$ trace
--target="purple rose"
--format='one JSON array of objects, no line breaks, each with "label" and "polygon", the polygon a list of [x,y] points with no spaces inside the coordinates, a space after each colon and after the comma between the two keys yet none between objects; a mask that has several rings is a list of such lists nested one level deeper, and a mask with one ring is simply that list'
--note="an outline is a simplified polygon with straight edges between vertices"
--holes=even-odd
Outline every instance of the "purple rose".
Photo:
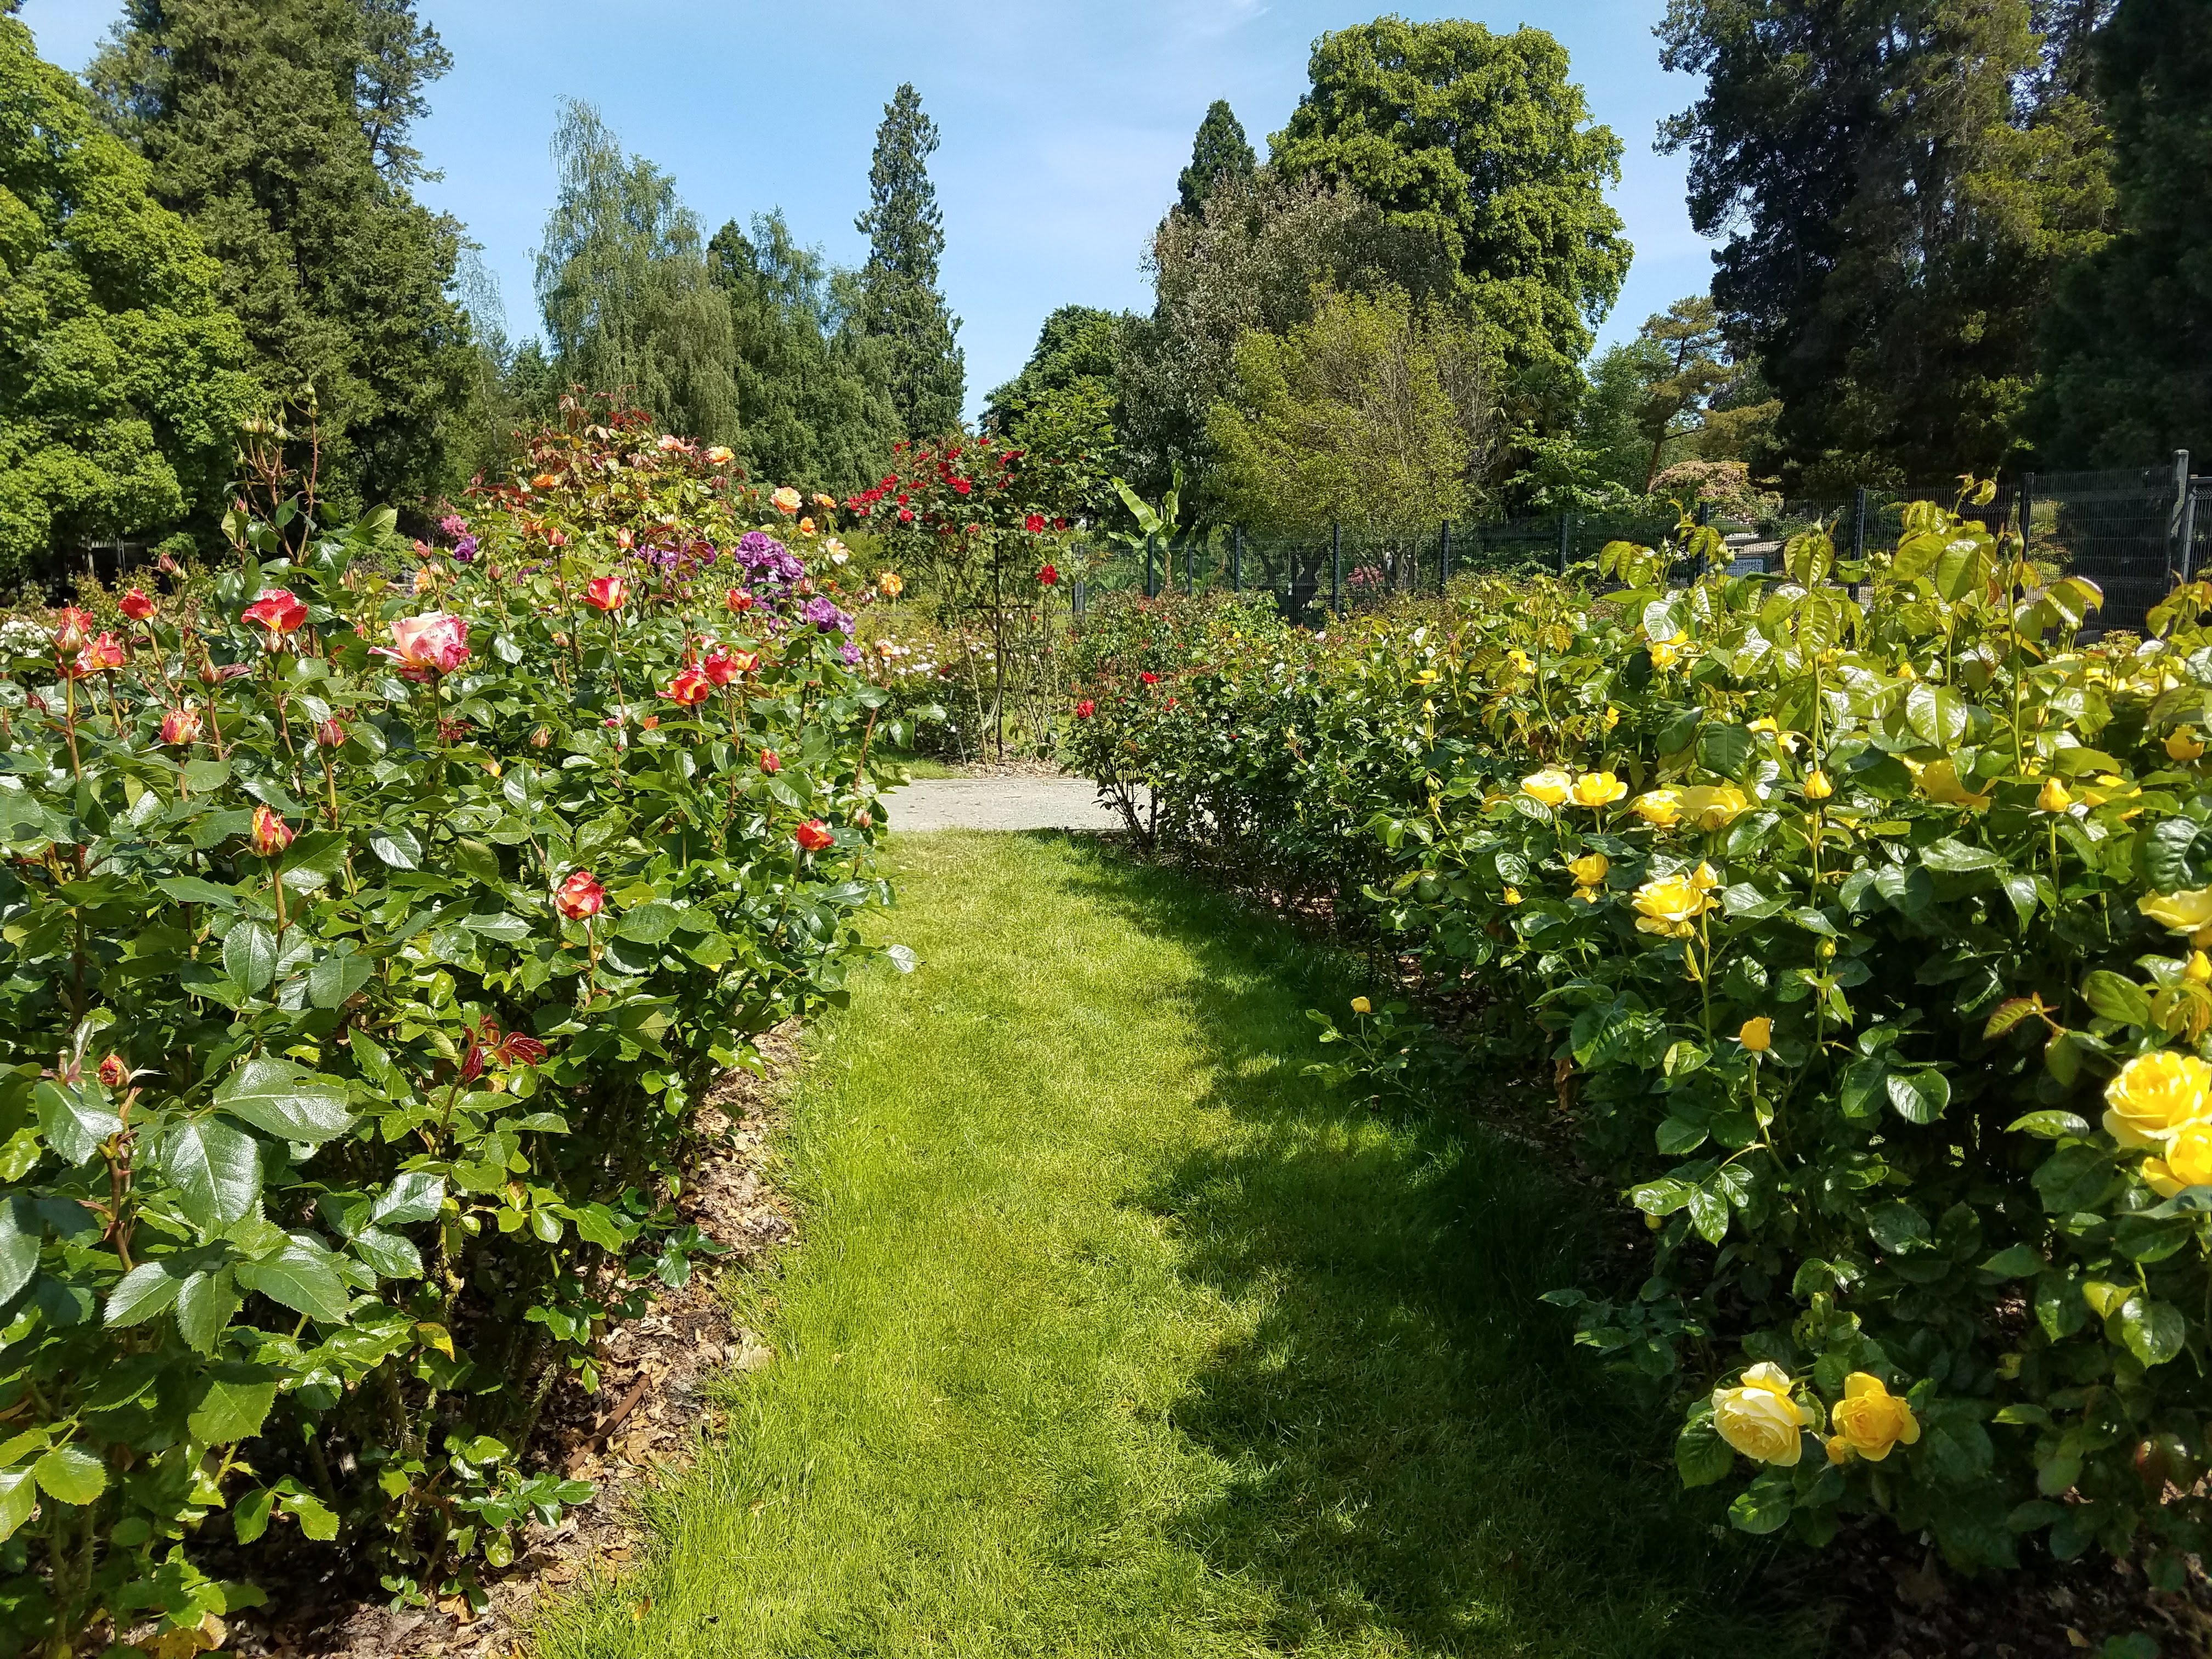
[{"label": "purple rose", "polygon": [[478,548],[477,539],[471,535],[465,533],[459,537],[453,550],[453,557],[462,562],[472,562],[476,557]]},{"label": "purple rose", "polygon": [[848,665],[858,665],[861,660],[862,653],[857,645],[849,642],[840,647],[839,654],[843,662]]},{"label": "purple rose", "polygon": [[840,631],[848,635],[854,631],[854,619],[826,597],[818,596],[807,601],[801,611],[802,620],[825,631]]}]

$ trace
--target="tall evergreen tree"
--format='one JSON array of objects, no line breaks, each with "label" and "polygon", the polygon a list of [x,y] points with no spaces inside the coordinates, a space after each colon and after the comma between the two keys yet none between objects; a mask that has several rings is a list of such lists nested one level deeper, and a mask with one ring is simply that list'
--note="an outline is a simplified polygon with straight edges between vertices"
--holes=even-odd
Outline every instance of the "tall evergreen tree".
[{"label": "tall evergreen tree", "polygon": [[1346,183],[1371,200],[1397,223],[1437,239],[1457,270],[1459,298],[1498,336],[1516,415],[1560,420],[1581,389],[1578,365],[1623,283],[1632,252],[1604,189],[1619,179],[1620,142],[1608,128],[1590,124],[1581,88],[1568,79],[1568,54],[1552,35],[1530,27],[1502,35],[1471,21],[1412,21],[1393,16],[1322,36],[1311,53],[1310,83],[1285,131],[1272,140],[1272,165],[1290,174],[1314,174]]},{"label": "tall evergreen tree", "polygon": [[829,268],[818,251],[798,245],[780,210],[754,217],[749,238],[732,220],[708,245],[708,268],[730,307],[740,434],[738,449],[753,479],[846,495],[866,488],[881,476],[900,432],[889,396],[887,341],[861,335],[850,312],[854,295],[850,274]]},{"label": "tall evergreen tree", "polygon": [[408,137],[428,84],[451,61],[406,0],[127,0],[124,18],[87,73],[102,114],[151,164],[155,198],[185,216],[223,270],[223,298],[243,321],[270,392],[289,398],[311,389],[321,417],[323,483],[341,512],[369,499],[411,501],[447,483],[454,414],[466,404],[471,366],[465,315],[447,294],[460,242],[459,226],[415,202],[407,186],[423,173]]},{"label": "tall evergreen tree", "polygon": [[2140,465],[2179,447],[2212,456],[2212,226],[2206,218],[2207,181],[2212,181],[2212,10],[2197,0],[2122,0],[2094,48],[2096,77],[2110,125],[2118,231],[2112,240],[2065,273],[2045,329],[2045,372],[2030,410],[2028,427],[2045,466]]},{"label": "tall evergreen tree", "polygon": [[0,583],[12,584],[28,562],[91,537],[155,535],[220,507],[240,425],[255,398],[243,330],[216,299],[222,274],[179,217],[151,199],[147,164],[97,123],[68,73],[36,58],[30,33],[0,0]]},{"label": "tall evergreen tree", "polygon": [[1237,118],[1227,100],[1217,100],[1210,106],[1195,135],[1191,161],[1179,175],[1179,207],[1185,212],[1198,213],[1217,185],[1226,178],[1249,178],[1256,169],[1257,158]]},{"label": "tall evergreen tree", "polygon": [[959,325],[938,289],[944,240],[941,216],[926,163],[940,143],[937,127],[926,113],[911,82],[899,87],[878,129],[871,171],[871,206],[856,221],[856,228],[870,240],[871,253],[861,276],[866,331],[889,341],[890,402],[906,435],[919,436],[952,430],[960,423],[965,389],[963,355],[955,338]]},{"label": "tall evergreen tree", "polygon": [[2033,27],[2040,15],[2063,33],[2081,8],[2000,0],[1669,0],[1662,62],[1706,76],[1704,97],[1668,128],[1668,146],[1689,150],[1692,222],[1704,234],[1727,234],[1712,289],[1725,325],[1782,398],[1779,439],[1798,480],[1816,488],[1867,479],[1914,481],[1997,466],[2006,457],[2032,371],[2034,331],[2057,267],[2098,238],[2108,201],[2094,114],[2077,90],[2070,50]]},{"label": "tall evergreen tree", "polygon": [[696,218],[678,198],[673,179],[641,156],[624,156],[619,140],[592,106],[571,99],[564,103],[551,144],[561,181],[537,262],[537,289],[553,357],[564,380],[592,392],[617,394],[646,409],[672,431],[705,443],[733,443],[738,435],[738,398],[731,370],[732,347],[729,305],[710,276]]}]

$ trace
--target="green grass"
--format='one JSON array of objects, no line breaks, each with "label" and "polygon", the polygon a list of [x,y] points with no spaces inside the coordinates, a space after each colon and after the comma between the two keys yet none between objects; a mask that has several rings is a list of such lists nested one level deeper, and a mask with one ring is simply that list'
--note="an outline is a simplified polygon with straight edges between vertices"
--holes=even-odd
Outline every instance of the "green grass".
[{"label": "green grass", "polygon": [[932,757],[901,751],[890,751],[885,758],[902,768],[915,779],[945,779],[965,775],[960,769],[950,763]]},{"label": "green grass", "polygon": [[868,969],[847,1012],[820,1026],[784,1146],[807,1218],[788,1273],[753,1307],[781,1358],[731,1386],[728,1437],[649,1510],[655,1547],[635,1572],[553,1609],[538,1634],[549,1659],[622,1656],[1626,1656],[1809,1655],[1806,1623],[1747,1595],[1749,1552],[1675,1508],[1664,1430],[1629,1411],[1535,1297],[1572,1279],[1588,1234],[1583,1212],[1505,1143],[1390,1121],[1329,1096],[1301,1073],[1316,1052],[1305,1008],[1349,994],[1337,968],[1290,932],[1188,879],[1068,838],[940,834],[896,843],[902,906],[877,927],[922,957],[911,976]]}]

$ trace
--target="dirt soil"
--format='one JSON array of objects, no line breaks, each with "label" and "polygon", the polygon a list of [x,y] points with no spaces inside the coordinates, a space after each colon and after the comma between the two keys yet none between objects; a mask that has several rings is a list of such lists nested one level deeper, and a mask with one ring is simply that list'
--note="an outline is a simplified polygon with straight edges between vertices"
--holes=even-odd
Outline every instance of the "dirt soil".
[{"label": "dirt soil", "polygon": [[599,1392],[589,1395],[571,1378],[556,1389],[531,1449],[534,1462],[597,1484],[596,1495],[550,1530],[532,1524],[514,1565],[487,1583],[489,1607],[476,1613],[459,1597],[427,1607],[392,1607],[329,1580],[283,1582],[281,1571],[258,1574],[270,1606],[240,1613],[232,1624],[230,1650],[253,1659],[507,1659],[527,1650],[519,1638],[538,1600],[587,1577],[621,1571],[642,1549],[631,1500],[688,1467],[723,1420],[709,1385],[716,1376],[769,1365],[774,1351],[731,1316],[727,1276],[764,1271],[795,1238],[794,1213],[769,1181],[767,1142],[799,1060],[796,1022],[760,1039],[769,1075],[728,1073],[702,1103],[696,1123],[702,1152],[678,1204],[685,1217],[731,1253],[711,1265],[702,1259],[685,1287],[661,1292],[641,1317],[611,1328],[601,1343]]}]

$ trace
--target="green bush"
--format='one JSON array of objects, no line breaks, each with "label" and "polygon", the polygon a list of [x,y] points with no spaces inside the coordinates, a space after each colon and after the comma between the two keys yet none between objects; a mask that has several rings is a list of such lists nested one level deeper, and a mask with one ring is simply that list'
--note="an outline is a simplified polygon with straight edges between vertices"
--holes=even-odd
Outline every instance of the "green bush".
[{"label": "green bush", "polygon": [[693,1105],[718,1070],[753,1061],[755,1034],[842,994],[858,909],[875,901],[868,749],[882,693],[855,676],[844,617],[782,544],[756,530],[715,466],[627,417],[538,442],[532,478],[489,491],[442,551],[396,543],[388,514],[325,534],[287,502],[262,522],[231,516],[238,556],[210,580],[125,597],[114,617],[65,611],[0,678],[0,933],[9,950],[0,1019],[0,1649],[134,1628],[211,1647],[250,1589],[204,1577],[192,1545],[222,1518],[241,1546],[288,1526],[370,1561],[395,1595],[474,1590],[477,1567],[510,1559],[519,1530],[588,1492],[524,1455],[538,1411],[564,1374],[592,1386],[594,1338],[658,1281],[680,1283],[702,1241],[673,1208]]},{"label": "green bush", "polygon": [[1784,574],[1668,580],[1722,554],[1711,532],[1686,524],[1667,550],[1610,546],[1593,585],[1485,581],[1315,636],[1249,606],[1139,604],[1100,612],[1085,636],[1070,755],[1111,790],[1154,789],[1162,833],[1212,845],[1239,868],[1323,891],[1467,1007],[1482,1049],[1544,1060],[1585,1151],[1652,1228],[1648,1278],[1630,1295],[1563,1289],[1585,1343],[1674,1394],[1686,1482],[1736,1480],[1735,1524],[1823,1543],[1847,1514],[1881,1514],[1965,1564],[2010,1565],[2029,1535],[2063,1559],[2095,1548],[2140,1557],[2164,1585],[2207,1543],[2205,1361],[2212,1356],[2212,782],[2200,733],[2212,726],[2212,585],[2185,588],[2154,615],[2154,638],[2075,644],[2095,588],[2037,568],[1977,520],[1919,502],[1898,551],[1850,568],[1818,531],[1788,544]]}]

